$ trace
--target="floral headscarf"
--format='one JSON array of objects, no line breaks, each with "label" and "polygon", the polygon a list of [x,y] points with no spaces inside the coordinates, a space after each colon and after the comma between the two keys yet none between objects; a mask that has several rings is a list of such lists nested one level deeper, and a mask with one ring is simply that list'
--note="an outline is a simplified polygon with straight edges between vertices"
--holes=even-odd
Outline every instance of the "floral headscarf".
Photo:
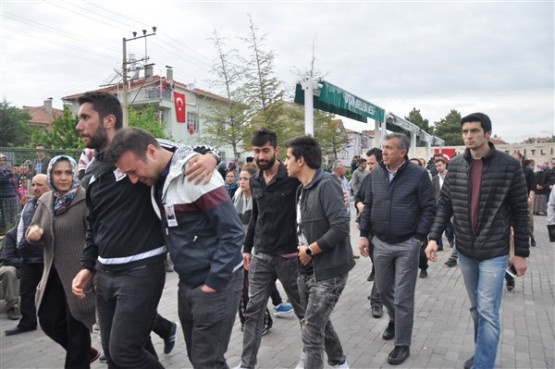
[{"label": "floral headscarf", "polygon": [[[48,166],[47,172],[48,184],[52,188],[53,192],[53,207],[54,215],[58,216],[66,212],[74,197],[78,189],[80,184],[79,184],[76,161],[72,157],[65,155],[59,155],[51,159]],[[63,160],[68,161],[72,169],[73,176],[72,181],[71,188],[66,193],[62,194],[56,188],[52,180],[51,174],[53,167],[57,162]]]}]

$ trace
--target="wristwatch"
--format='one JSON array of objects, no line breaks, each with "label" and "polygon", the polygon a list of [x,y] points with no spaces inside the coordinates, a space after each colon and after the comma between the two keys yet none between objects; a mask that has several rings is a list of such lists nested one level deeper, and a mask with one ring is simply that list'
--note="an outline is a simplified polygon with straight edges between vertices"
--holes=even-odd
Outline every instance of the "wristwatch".
[{"label": "wristwatch", "polygon": [[309,246],[305,248],[305,252],[308,256],[312,257],[313,256],[313,252],[310,246]]}]

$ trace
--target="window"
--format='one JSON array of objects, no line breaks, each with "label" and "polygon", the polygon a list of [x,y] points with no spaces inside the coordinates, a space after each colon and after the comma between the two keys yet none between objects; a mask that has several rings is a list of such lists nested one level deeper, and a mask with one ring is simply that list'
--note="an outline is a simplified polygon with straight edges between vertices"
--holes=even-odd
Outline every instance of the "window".
[{"label": "window", "polygon": [[187,123],[188,125],[192,123],[194,127],[195,132],[198,132],[199,130],[199,117],[197,113],[192,112],[188,112],[187,115]]}]

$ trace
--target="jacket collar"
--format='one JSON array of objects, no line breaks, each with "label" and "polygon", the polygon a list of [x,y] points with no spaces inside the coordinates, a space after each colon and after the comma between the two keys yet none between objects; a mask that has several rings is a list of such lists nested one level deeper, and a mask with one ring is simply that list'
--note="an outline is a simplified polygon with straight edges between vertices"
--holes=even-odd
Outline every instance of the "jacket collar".
[{"label": "jacket collar", "polygon": [[[493,159],[496,149],[493,143],[489,142],[488,143],[490,149],[489,151],[482,159],[483,162],[488,162]],[[464,157],[466,161],[470,163],[473,160],[469,149],[465,149],[464,153]]]}]

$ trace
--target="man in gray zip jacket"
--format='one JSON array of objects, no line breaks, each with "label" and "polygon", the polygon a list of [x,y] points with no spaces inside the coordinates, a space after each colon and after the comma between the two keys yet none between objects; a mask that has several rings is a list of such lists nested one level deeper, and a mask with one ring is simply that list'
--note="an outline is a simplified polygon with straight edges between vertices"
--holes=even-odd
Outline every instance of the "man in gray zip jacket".
[{"label": "man in gray zip jacket", "polygon": [[321,161],[321,150],[316,140],[308,136],[294,138],[286,142],[287,152],[285,164],[289,176],[299,179],[301,184],[297,191],[297,215],[298,255],[300,262],[297,283],[302,306],[306,310],[301,322],[303,343],[306,356],[305,368],[323,368],[324,350],[324,342],[326,341],[329,365],[335,368],[349,368],[338,336],[330,320],[331,314],[347,282],[348,273],[354,266],[349,238],[349,217],[344,203],[342,189],[340,183],[333,175],[320,171]]}]

